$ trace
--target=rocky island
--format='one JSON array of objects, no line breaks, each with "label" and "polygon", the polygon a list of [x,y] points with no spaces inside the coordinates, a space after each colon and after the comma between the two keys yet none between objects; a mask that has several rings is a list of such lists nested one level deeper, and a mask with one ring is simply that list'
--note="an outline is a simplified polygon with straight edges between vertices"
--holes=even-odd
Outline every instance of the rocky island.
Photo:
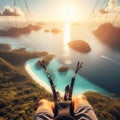
[{"label": "rocky island", "polygon": [[68,43],[68,45],[69,47],[79,52],[83,53],[87,53],[91,51],[91,49],[89,45],[84,41],[80,40],[75,40]]},{"label": "rocky island", "polygon": [[56,28],[52,28],[54,29],[51,29],[51,32],[56,34],[60,32],[60,30]]},{"label": "rocky island", "polygon": [[113,48],[115,50],[120,50],[120,27],[116,27],[114,26],[110,23],[106,23],[101,25],[96,29],[98,30],[93,31],[93,33],[98,39],[99,40],[103,43],[110,47],[111,48]]},{"label": "rocky island", "polygon": [[61,66],[58,70],[60,72],[66,72],[70,69],[69,68],[65,66]]}]

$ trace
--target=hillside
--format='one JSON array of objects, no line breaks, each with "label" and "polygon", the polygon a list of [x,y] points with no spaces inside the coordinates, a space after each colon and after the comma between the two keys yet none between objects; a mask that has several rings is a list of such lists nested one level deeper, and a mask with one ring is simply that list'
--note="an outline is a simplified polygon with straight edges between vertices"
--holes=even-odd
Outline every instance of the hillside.
[{"label": "hillside", "polygon": [[91,92],[87,92],[85,93],[84,93],[87,97],[89,101],[93,107],[95,111],[96,115],[97,113],[98,120],[120,120],[120,98],[110,98],[103,95],[103,94]]},{"label": "hillside", "polygon": [[13,65],[17,66],[24,65],[26,61],[32,58],[34,58],[44,56],[49,54],[46,52],[29,52],[24,49],[25,48],[20,48],[22,49],[8,51],[4,50],[5,51],[0,51],[0,57],[1,57]]},{"label": "hillside", "polygon": [[23,67],[17,67],[17,68],[13,66],[1,58],[0,59],[0,120],[24,120],[22,119],[28,120],[32,120],[38,101],[42,98],[51,99],[51,95],[44,90],[44,88],[38,86],[28,75]]}]

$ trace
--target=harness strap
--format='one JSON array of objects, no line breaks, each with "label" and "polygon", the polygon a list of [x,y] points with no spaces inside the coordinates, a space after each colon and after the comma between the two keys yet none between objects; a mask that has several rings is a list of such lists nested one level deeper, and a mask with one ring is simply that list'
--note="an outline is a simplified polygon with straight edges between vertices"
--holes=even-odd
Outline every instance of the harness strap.
[{"label": "harness strap", "polygon": [[70,102],[72,101],[64,101],[62,102],[56,102],[55,105],[54,118],[54,120],[69,120],[67,119],[71,120],[75,120],[74,114],[73,109],[74,111],[72,103]]}]

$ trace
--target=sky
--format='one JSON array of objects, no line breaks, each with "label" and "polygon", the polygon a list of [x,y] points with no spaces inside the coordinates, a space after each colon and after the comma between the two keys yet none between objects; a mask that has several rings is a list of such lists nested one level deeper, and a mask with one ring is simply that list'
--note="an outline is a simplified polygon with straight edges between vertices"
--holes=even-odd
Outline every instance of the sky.
[{"label": "sky", "polygon": [[[68,20],[66,19],[75,20],[86,20],[90,15],[93,10],[94,10],[94,12],[99,18],[102,16],[104,17],[105,14],[111,13],[112,16],[114,13],[114,16],[118,14],[119,11],[120,13],[120,0],[0,0],[0,14],[1,16],[10,14],[11,16],[18,15],[23,15],[26,11],[27,6],[26,6],[24,1],[26,1],[32,15],[42,19],[58,20]],[[12,10],[15,5],[16,7],[16,12],[15,12]],[[96,5],[97,2],[97,7]],[[95,11],[94,9],[95,8]]]}]

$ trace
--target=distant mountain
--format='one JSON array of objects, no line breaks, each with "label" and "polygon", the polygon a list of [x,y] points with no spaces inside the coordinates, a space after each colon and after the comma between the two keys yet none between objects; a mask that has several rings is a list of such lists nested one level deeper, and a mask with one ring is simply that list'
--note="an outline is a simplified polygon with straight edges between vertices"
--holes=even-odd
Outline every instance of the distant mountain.
[{"label": "distant mountain", "polygon": [[91,49],[89,45],[84,41],[80,40],[75,40],[68,43],[68,45],[69,47],[79,52],[83,53],[87,53],[91,51]]},{"label": "distant mountain", "polygon": [[113,48],[115,50],[120,50],[120,28],[118,27],[113,26],[111,23],[107,23],[103,24],[96,29],[98,30],[93,31],[93,33],[101,42],[105,44],[111,48]]}]

